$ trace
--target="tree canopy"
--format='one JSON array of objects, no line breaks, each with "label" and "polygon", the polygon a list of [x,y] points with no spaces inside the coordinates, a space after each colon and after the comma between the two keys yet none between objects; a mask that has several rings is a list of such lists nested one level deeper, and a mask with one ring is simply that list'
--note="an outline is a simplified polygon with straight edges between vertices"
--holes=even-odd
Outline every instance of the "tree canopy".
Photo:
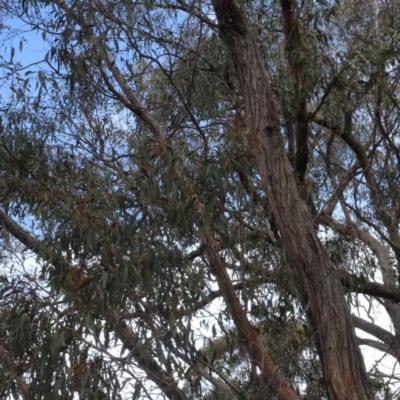
[{"label": "tree canopy", "polygon": [[[0,0],[0,258],[0,397],[8,399],[281,399],[322,399],[337,400],[396,399],[400,376],[395,369],[400,358],[400,119],[400,3],[388,0],[280,0],[258,1],[228,0]],[[391,374],[384,370],[380,361],[366,367],[364,357],[370,349],[380,350],[384,362],[388,356],[395,366]],[[32,62],[29,56],[39,40],[44,51]]]}]

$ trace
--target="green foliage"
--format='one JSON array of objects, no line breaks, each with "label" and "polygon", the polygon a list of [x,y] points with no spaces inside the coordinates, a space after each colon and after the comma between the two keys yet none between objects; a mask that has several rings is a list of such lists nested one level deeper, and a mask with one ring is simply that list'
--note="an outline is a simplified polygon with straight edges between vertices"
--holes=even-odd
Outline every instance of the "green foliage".
[{"label": "green foliage", "polygon": [[[0,330],[0,394],[1,398],[69,399],[157,398],[170,378],[188,399],[272,399],[267,383],[253,373],[246,349],[229,315],[229,305],[218,302],[217,284],[210,268],[205,235],[211,228],[230,278],[255,329],[288,380],[303,398],[327,398],[312,332],[307,324],[297,278],[287,267],[290,262],[261,185],[250,146],[242,97],[235,75],[217,31],[211,6],[207,1],[189,6],[179,1],[90,1],[22,0],[5,5],[4,16],[38,33],[46,52],[42,64],[26,66],[21,62],[33,39],[14,29],[0,31],[7,50],[0,55],[1,82],[0,101],[0,209],[41,244],[33,248],[6,226],[1,233]],[[394,239],[398,231],[400,158],[398,140],[400,8],[395,2],[302,2],[297,9],[302,54],[296,55],[303,69],[301,85],[293,79],[287,59],[279,3],[254,1],[242,3],[257,35],[279,109],[286,148],[295,119],[298,95],[306,97],[309,108],[310,157],[305,194],[314,207],[314,221],[336,271],[345,271],[374,282],[381,278],[386,288],[398,289],[396,265],[399,249]],[[395,330],[390,345],[377,335],[375,345],[400,360],[400,314],[397,302],[383,300]],[[377,368],[370,371],[377,398],[395,398],[395,373],[388,381]],[[344,138],[347,128],[365,151],[369,167],[364,171],[356,154]],[[354,307],[363,302],[359,288],[347,296]],[[197,202],[204,205],[204,215],[200,217]],[[378,295],[378,302],[370,300],[371,309],[383,301]],[[365,175],[373,175],[374,188]]]}]

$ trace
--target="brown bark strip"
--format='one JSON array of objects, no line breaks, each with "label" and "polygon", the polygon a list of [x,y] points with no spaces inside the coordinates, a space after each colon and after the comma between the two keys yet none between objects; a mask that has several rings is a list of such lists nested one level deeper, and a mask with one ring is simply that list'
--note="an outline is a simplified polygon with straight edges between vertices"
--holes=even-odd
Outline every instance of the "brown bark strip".
[{"label": "brown bark strip", "polygon": [[278,400],[298,400],[298,396],[285,381],[279,371],[278,368],[270,356],[267,350],[262,344],[258,335],[249,321],[236,293],[235,288],[227,272],[226,266],[218,253],[219,247],[214,236],[214,232],[212,228],[207,225],[205,209],[196,196],[193,198],[193,204],[199,218],[203,232],[203,236],[202,240],[205,246],[207,258],[210,264],[210,268],[217,281],[219,287],[219,291],[223,298],[229,313],[232,317],[241,339],[243,345],[247,347],[251,360],[260,370],[265,381],[277,395]]},{"label": "brown bark strip", "polygon": [[328,258],[314,228],[311,215],[296,186],[296,181],[285,152],[280,133],[279,121],[271,90],[257,43],[248,25],[244,15],[233,0],[212,0],[222,38],[225,42],[232,62],[235,68],[244,99],[248,126],[259,171],[265,191],[284,243],[301,282],[299,287],[304,297],[311,326],[315,330],[317,348],[320,356],[329,399],[334,400],[364,400],[373,398],[370,390],[363,360],[359,349],[341,284],[338,278],[334,274]]},{"label": "brown bark strip", "polygon": [[248,320],[247,316],[232,285],[231,281],[221,260],[212,243],[209,246],[208,257],[211,267],[211,271],[216,278],[222,295],[227,306],[229,312],[232,316],[239,333],[244,342],[243,344],[248,348],[251,359],[260,370],[265,380],[276,394],[278,399],[283,400],[298,400],[298,396],[285,381],[279,371],[277,366],[270,356],[267,350],[262,344],[258,335]]}]

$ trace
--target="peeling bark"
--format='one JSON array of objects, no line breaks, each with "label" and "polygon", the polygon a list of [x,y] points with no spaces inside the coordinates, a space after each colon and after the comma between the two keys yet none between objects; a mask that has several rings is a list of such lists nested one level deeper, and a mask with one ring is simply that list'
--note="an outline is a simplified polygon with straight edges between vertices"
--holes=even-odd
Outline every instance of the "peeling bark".
[{"label": "peeling bark", "polygon": [[310,322],[315,334],[317,348],[320,356],[329,398],[337,400],[372,399],[364,364],[351,321],[350,313],[346,303],[340,281],[335,275],[323,247],[318,238],[313,225],[313,220],[306,204],[302,199],[298,191],[295,178],[283,146],[278,117],[271,90],[258,45],[241,10],[233,0],[213,0],[213,4],[218,21],[221,35],[227,47],[231,61],[234,65],[244,99],[248,127],[259,171],[267,197],[292,264],[300,279],[299,289],[302,293]]}]

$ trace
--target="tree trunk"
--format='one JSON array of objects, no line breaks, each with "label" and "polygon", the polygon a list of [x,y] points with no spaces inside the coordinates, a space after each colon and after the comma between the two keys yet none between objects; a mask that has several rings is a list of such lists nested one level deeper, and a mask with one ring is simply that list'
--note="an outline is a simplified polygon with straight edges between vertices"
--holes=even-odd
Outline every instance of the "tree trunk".
[{"label": "tree trunk", "polygon": [[314,228],[312,217],[296,186],[296,181],[282,143],[279,120],[259,48],[244,16],[234,0],[212,0],[219,25],[220,33],[227,47],[231,61],[235,68],[244,99],[248,127],[264,189],[281,234],[284,245],[291,259],[291,263],[300,279],[299,289],[303,296],[310,323],[315,333],[316,344],[320,357],[329,399],[342,400],[373,399],[364,364],[351,321],[350,314],[339,279],[335,276],[328,258]]}]

